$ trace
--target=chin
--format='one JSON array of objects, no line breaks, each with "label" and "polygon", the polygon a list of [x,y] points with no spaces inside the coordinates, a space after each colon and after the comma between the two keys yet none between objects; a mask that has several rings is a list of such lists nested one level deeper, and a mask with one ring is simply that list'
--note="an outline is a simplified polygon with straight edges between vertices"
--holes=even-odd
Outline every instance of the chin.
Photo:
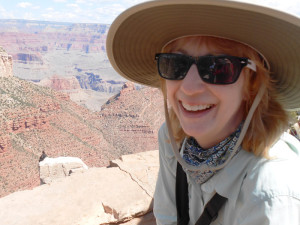
[{"label": "chin", "polygon": [[182,126],[182,128],[186,135],[191,136],[195,138],[199,138],[207,136],[207,134],[211,133],[211,131],[210,131],[204,127],[200,125],[196,125],[195,124],[188,126],[186,125]]}]

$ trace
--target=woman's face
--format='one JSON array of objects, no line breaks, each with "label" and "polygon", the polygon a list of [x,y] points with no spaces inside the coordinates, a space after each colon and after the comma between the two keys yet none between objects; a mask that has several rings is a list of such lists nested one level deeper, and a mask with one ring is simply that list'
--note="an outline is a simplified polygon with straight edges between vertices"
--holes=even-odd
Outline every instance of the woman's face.
[{"label": "woman's face", "polygon": [[[243,71],[242,71],[238,80],[234,84],[220,85],[209,84],[203,82],[198,73],[196,65],[193,64],[184,79],[179,81],[170,80],[166,80],[167,97],[170,104],[178,118],[182,128],[187,135],[194,137],[203,148],[209,148],[214,146],[234,132],[242,121],[244,113],[243,110],[243,89],[245,80]],[[192,56],[215,55],[227,54],[212,46],[200,45],[200,47],[195,47],[192,42],[187,42],[178,50],[173,53],[180,53]]]}]

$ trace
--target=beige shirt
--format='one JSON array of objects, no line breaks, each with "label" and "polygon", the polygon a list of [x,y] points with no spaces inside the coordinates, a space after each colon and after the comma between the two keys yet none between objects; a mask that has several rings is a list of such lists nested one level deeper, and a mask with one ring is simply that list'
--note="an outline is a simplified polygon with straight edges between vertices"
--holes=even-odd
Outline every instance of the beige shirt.
[{"label": "beige shirt", "polygon": [[[218,218],[210,224],[215,225],[276,225],[300,225],[300,174],[300,144],[298,140],[290,135],[285,133],[272,148],[270,151],[271,156],[276,156],[276,159],[268,160],[262,158],[256,157],[252,154],[242,150],[231,160],[227,166],[202,185],[195,183],[188,175],[190,224],[193,225],[202,213],[204,206],[216,192],[229,199],[219,212]],[[158,225],[164,225],[177,224],[177,218],[175,196],[175,178],[177,162],[168,141],[168,134],[166,125],[164,123],[159,132],[160,168],[154,198],[154,214]]]}]

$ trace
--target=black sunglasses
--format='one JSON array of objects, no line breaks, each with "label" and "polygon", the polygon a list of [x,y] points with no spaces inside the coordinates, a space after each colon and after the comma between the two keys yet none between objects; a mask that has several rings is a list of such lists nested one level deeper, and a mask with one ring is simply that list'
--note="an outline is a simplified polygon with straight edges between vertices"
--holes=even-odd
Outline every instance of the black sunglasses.
[{"label": "black sunglasses", "polygon": [[255,71],[256,71],[256,67],[255,63],[247,58],[243,57],[238,57],[226,55],[214,56],[210,55],[204,56],[194,57],[182,54],[170,53],[160,53],[155,55],[155,59],[157,60],[158,71],[160,76],[165,79],[172,80],[180,80],[184,79],[190,68],[194,64],[196,64],[199,74],[202,80],[207,83],[212,84],[231,84],[236,82],[243,68],[247,67]]}]

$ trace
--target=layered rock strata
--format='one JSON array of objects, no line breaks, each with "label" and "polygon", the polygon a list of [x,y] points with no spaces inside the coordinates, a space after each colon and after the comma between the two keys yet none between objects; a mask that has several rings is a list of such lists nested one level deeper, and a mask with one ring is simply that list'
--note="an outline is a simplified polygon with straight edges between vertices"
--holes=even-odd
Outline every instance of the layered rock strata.
[{"label": "layered rock strata", "polygon": [[[52,22],[17,20],[0,20],[0,46],[3,46],[11,56],[3,55],[3,60],[5,64],[9,64],[13,61],[14,76],[40,84],[57,90],[61,90],[69,93],[73,101],[80,105],[84,106],[93,111],[99,111],[101,107],[94,104],[102,104],[109,98],[119,92],[125,80],[117,74],[112,68],[107,58],[105,46],[107,32],[110,25],[100,24],[79,24]],[[0,72],[0,76],[12,74],[12,70]]]},{"label": "layered rock strata", "polygon": [[108,161],[115,158],[109,153],[115,151],[115,148],[105,140],[100,126],[94,125],[93,121],[99,119],[99,116],[72,102],[67,94],[59,93],[47,88],[41,87],[14,77],[8,78],[0,78],[0,102],[1,106],[0,113],[0,189],[0,196],[4,196],[15,191],[29,189],[39,185],[40,181],[38,167],[38,160],[43,150],[51,157],[68,156],[80,157],[89,166],[104,166],[108,165]]},{"label": "layered rock strata", "polygon": [[109,25],[103,24],[78,24],[66,23],[23,20],[0,20],[0,46],[3,46],[9,54],[13,56],[14,64],[14,72],[15,76],[25,79],[40,80],[44,78],[53,76],[55,73],[63,77],[73,75],[85,75],[89,73],[98,73],[105,81],[107,77],[114,80],[114,78],[119,77],[112,69],[107,59],[105,45]]},{"label": "layered rock strata", "polygon": [[51,158],[65,156],[80,157],[88,167],[94,167],[109,166],[109,161],[118,158],[122,155],[157,149],[157,131],[163,121],[162,104],[161,98],[158,90],[147,88],[137,90],[130,84],[125,85],[121,93],[110,99],[100,112],[92,112],[72,102],[68,94],[59,92],[13,77],[0,78],[0,131],[0,198],[15,191],[28,189],[38,186],[40,182],[38,166],[39,158],[43,151]]},{"label": "layered rock strata", "polygon": [[107,103],[102,106],[102,109],[99,113],[101,119],[97,123],[99,122],[103,128],[103,134],[106,140],[116,147],[118,151],[122,149],[127,152],[119,153],[115,152],[117,158],[124,154],[127,154],[144,151],[146,149],[157,149],[157,137],[159,128],[164,121],[163,102],[162,96],[159,90],[148,88],[143,88],[137,91],[132,83],[126,83],[120,93],[107,101]]}]

